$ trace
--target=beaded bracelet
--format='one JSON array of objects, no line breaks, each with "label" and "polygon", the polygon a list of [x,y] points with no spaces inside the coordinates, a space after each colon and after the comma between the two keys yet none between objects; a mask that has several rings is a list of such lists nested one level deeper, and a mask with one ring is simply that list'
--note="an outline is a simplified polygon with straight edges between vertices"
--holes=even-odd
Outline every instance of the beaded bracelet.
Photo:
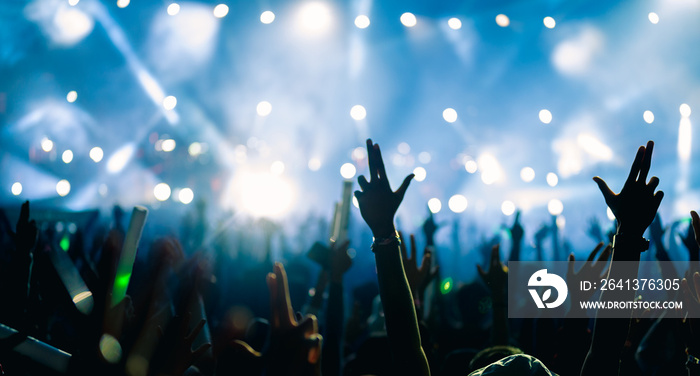
[{"label": "beaded bracelet", "polygon": [[401,244],[401,240],[397,232],[396,231],[394,236],[392,236],[384,238],[373,238],[373,243],[371,247],[372,252],[375,252],[375,248],[379,246],[395,245],[399,245]]}]

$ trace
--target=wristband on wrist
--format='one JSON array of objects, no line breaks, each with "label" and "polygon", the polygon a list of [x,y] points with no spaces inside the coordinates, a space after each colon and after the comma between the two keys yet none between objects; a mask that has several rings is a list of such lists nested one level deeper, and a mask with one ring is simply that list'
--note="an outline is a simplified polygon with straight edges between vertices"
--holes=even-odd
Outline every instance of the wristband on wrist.
[{"label": "wristband on wrist", "polygon": [[372,252],[376,252],[376,247],[391,245],[393,245],[397,246],[401,244],[401,241],[397,231],[396,233],[395,231],[394,236],[377,238],[373,238],[373,243],[371,247]]},{"label": "wristband on wrist", "polygon": [[643,252],[649,249],[649,240],[642,237],[629,237],[623,233],[619,233],[613,236],[613,249],[616,249],[622,246],[632,248],[641,252]]}]

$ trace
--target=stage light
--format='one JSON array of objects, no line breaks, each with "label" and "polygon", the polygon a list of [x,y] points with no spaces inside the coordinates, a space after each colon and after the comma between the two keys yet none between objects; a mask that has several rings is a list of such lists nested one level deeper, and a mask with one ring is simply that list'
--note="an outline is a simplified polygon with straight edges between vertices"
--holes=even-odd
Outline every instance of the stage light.
[{"label": "stage light", "polygon": [[549,201],[548,206],[548,211],[550,214],[555,216],[561,214],[563,211],[563,203],[559,200],[557,199],[553,199]]},{"label": "stage light", "polygon": [[67,164],[71,162],[73,159],[73,152],[70,150],[65,150],[62,154],[62,161]]},{"label": "stage light", "polygon": [[546,109],[542,109],[539,113],[539,118],[541,122],[545,124],[549,124],[552,120],[552,115],[550,111]]},{"label": "stage light", "polygon": [[648,17],[649,21],[653,24],[658,24],[659,20],[659,18],[658,14],[654,12],[650,12],[648,15]]},{"label": "stage light", "polygon": [[[134,155],[136,150],[134,143],[133,142],[125,145],[121,147],[108,159],[106,168],[108,173],[115,174],[121,172]],[[174,143],[172,146],[174,147]]]},{"label": "stage light", "polygon": [[418,159],[420,163],[426,164],[430,163],[431,159],[431,155],[429,152],[425,152],[425,151],[418,154]]},{"label": "stage light", "polygon": [[273,22],[275,19],[275,14],[271,11],[265,11],[261,13],[260,19],[261,23],[265,24],[269,24]]},{"label": "stage light", "polygon": [[70,103],[72,103],[76,101],[78,96],[77,92],[73,90],[74,91],[69,91],[66,97],[66,100]]},{"label": "stage light", "polygon": [[171,189],[169,185],[165,183],[160,183],[155,186],[153,191],[155,198],[159,201],[165,201],[170,198],[171,194]]},{"label": "stage light", "polygon": [[607,207],[606,214],[607,214],[607,218],[612,221],[616,219],[615,215],[614,214],[610,208],[611,207]]},{"label": "stage light", "polygon": [[356,105],[351,108],[350,113],[351,117],[355,120],[359,121],[365,119],[366,115],[366,109],[361,105]]},{"label": "stage light", "polygon": [[417,167],[413,170],[413,174],[415,175],[414,179],[419,182],[423,182],[427,175],[427,171],[422,167]]},{"label": "stage light", "polygon": [[277,176],[282,174],[285,170],[285,166],[283,162],[281,161],[276,161],[271,164],[270,171],[272,174]]},{"label": "stage light", "polygon": [[535,177],[535,172],[533,168],[529,167],[525,167],[521,170],[520,174],[521,178],[524,182],[531,182]]},{"label": "stage light", "polygon": [[351,163],[346,163],[341,166],[340,171],[341,176],[346,179],[351,179],[355,176],[356,172],[356,167]]},{"label": "stage light", "polygon": [[451,197],[448,202],[448,206],[451,211],[455,213],[462,213],[467,209],[468,205],[468,201],[466,197],[460,194],[456,194]]},{"label": "stage light", "polygon": [[202,145],[198,142],[194,142],[190,144],[188,148],[188,152],[190,156],[195,157],[201,154],[202,152]]},{"label": "stage light", "polygon": [[449,123],[453,123],[457,120],[458,116],[457,111],[452,108],[447,108],[443,111],[442,115],[445,121]]},{"label": "stage light", "polygon": [[409,153],[411,149],[409,145],[405,142],[401,142],[397,147],[397,149],[399,153],[405,155]]},{"label": "stage light", "polygon": [[50,152],[53,149],[54,145],[53,141],[45,137],[41,140],[41,146],[42,150],[46,152]]},{"label": "stage light", "polygon": [[78,4],[79,2],[79,0],[68,0],[68,4],[71,6],[74,6]]},{"label": "stage light", "polygon": [[213,15],[217,18],[221,18],[225,17],[228,13],[229,11],[229,7],[225,4],[218,4],[213,10]]},{"label": "stage light", "polygon": [[409,12],[406,12],[401,15],[400,20],[403,25],[410,28],[410,27],[414,27],[417,23],[417,19],[416,19],[415,15]]},{"label": "stage light", "polygon": [[430,211],[434,214],[439,213],[442,207],[441,201],[437,198],[431,198],[428,202],[428,206]]},{"label": "stage light", "polygon": [[168,15],[173,16],[178,14],[180,10],[180,5],[176,3],[172,3],[167,7],[167,11]]},{"label": "stage light", "polygon": [[498,14],[495,19],[498,26],[505,27],[509,26],[510,22],[509,17],[503,14]]},{"label": "stage light", "polygon": [[299,22],[302,29],[304,31],[311,34],[317,34],[327,30],[330,28],[332,21],[332,16],[331,11],[327,3],[319,1],[305,3],[300,9],[298,15]]},{"label": "stage light", "polygon": [[478,164],[474,160],[470,160],[466,162],[465,163],[465,169],[467,172],[472,174],[476,172],[478,168]]},{"label": "stage light", "polygon": [[309,170],[313,171],[317,171],[320,169],[321,165],[321,163],[320,159],[316,158],[311,158],[308,162],[308,166]]},{"label": "stage light", "polygon": [[448,25],[451,29],[456,30],[460,29],[462,26],[462,21],[457,18],[450,18],[448,21]]},{"label": "stage light", "polygon": [[543,19],[543,22],[544,26],[550,29],[552,29],[556,26],[556,22],[554,19],[554,18],[548,16]]},{"label": "stage light", "polygon": [[689,105],[685,103],[684,103],[679,106],[680,115],[683,117],[689,117],[691,114],[691,109]]},{"label": "stage light", "polygon": [[260,173],[251,173],[243,171],[235,176],[229,189],[229,197],[237,201],[224,203],[224,205],[239,208],[253,216],[257,217],[278,218],[284,215],[291,207],[294,201],[294,192],[290,184],[280,176],[276,176],[266,172]]},{"label": "stage light", "polygon": [[370,24],[370,20],[368,16],[364,15],[360,15],[356,17],[354,22],[355,26],[361,29],[363,29],[367,28]]},{"label": "stage light", "polygon": [[646,123],[650,124],[654,122],[655,117],[652,111],[646,110],[643,114],[643,118]]},{"label": "stage light", "polygon": [[481,179],[484,184],[489,185],[497,182],[501,180],[503,174],[500,165],[494,156],[488,153],[484,153],[479,157],[477,162],[479,170],[481,171]]},{"label": "stage light", "polygon": [[67,180],[63,179],[56,184],[56,192],[57,192],[59,196],[63,197],[69,194],[71,189],[71,185],[70,184]]},{"label": "stage light", "polygon": [[613,156],[613,152],[609,147],[593,136],[589,134],[582,133],[577,136],[577,142],[580,147],[585,151],[591,155],[601,160],[607,161],[611,160]]},{"label": "stage light", "polygon": [[267,101],[262,101],[257,104],[256,109],[257,114],[262,117],[266,117],[267,116],[271,113],[272,109],[271,103]]},{"label": "stage light", "polygon": [[[29,20],[36,22],[41,27],[42,31],[51,43],[63,47],[67,47],[72,46],[83,40],[86,36],[90,34],[94,28],[94,20],[91,15],[84,12],[79,8],[71,6],[65,6],[65,1],[37,1],[27,2],[28,4],[24,9],[24,16]],[[69,5],[75,5],[78,1],[70,0]]]},{"label": "stage light", "polygon": [[128,6],[130,4],[130,0],[118,0],[117,2],[117,6],[120,8],[124,8]]},{"label": "stage light", "polygon": [[170,152],[174,150],[176,146],[176,141],[172,139],[163,139],[160,145],[161,146],[161,150],[165,152]]},{"label": "stage light", "polygon": [[179,201],[184,204],[189,204],[193,201],[194,195],[192,189],[188,188],[184,188],[179,191],[178,196]]},{"label": "stage light", "polygon": [[559,180],[557,175],[555,173],[551,172],[546,175],[546,179],[547,183],[550,187],[554,187],[557,185]]},{"label": "stage light", "polygon": [[23,188],[21,183],[19,182],[15,182],[11,187],[11,193],[16,196],[20,195],[22,192]]},{"label": "stage light", "polygon": [[169,95],[171,96],[166,96],[163,100],[162,104],[164,109],[167,110],[172,110],[176,107],[177,103],[177,99],[175,96]]},{"label": "stage light", "polygon": [[501,210],[504,215],[508,216],[512,215],[515,211],[516,208],[514,203],[510,200],[506,200],[505,202],[504,200],[501,206]]}]

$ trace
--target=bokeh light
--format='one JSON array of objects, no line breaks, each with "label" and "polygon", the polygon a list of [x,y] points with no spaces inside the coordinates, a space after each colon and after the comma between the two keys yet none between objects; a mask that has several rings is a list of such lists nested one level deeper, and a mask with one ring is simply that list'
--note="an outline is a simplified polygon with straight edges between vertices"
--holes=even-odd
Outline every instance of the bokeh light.
[{"label": "bokeh light", "polygon": [[271,24],[275,19],[275,14],[271,11],[268,10],[261,13],[260,18],[261,23],[266,24]]},{"label": "bokeh light", "polygon": [[525,182],[531,182],[535,177],[535,172],[533,168],[531,167],[523,167],[525,168],[521,169],[520,175],[521,179]]},{"label": "bokeh light", "polygon": [[327,3],[320,1],[313,1],[303,4],[298,13],[298,21],[302,30],[308,34],[320,34],[323,32],[328,30],[331,26],[333,18],[332,12]]},{"label": "bokeh light", "polygon": [[563,203],[558,199],[553,199],[549,201],[548,206],[548,211],[550,214],[555,216],[561,214],[563,211]]},{"label": "bokeh light", "polygon": [[650,124],[654,122],[655,117],[652,111],[646,110],[643,114],[643,118],[646,123]]},{"label": "bokeh light", "polygon": [[442,281],[440,286],[440,290],[443,295],[448,294],[449,294],[453,287],[454,282],[452,278],[451,277],[447,277]]},{"label": "bokeh light", "polygon": [[354,164],[350,163],[346,163],[341,166],[340,171],[341,176],[345,179],[351,179],[355,176],[356,172],[356,168]]},{"label": "bokeh light", "polygon": [[169,199],[171,195],[171,189],[169,185],[165,183],[160,183],[155,186],[153,191],[155,198],[159,201],[165,201]]},{"label": "bokeh light", "polygon": [[189,152],[190,156],[195,157],[201,154],[203,150],[202,144],[198,142],[194,142],[189,145],[188,150],[188,154]]},{"label": "bokeh light", "polygon": [[456,30],[460,29],[462,26],[462,21],[457,18],[453,18],[455,17],[448,19],[448,25],[451,29]]},{"label": "bokeh light", "polygon": [[550,29],[552,29],[556,26],[556,22],[553,17],[548,16],[544,18],[543,21],[544,26]]},{"label": "bokeh light", "polygon": [[549,124],[552,120],[553,119],[552,115],[550,111],[546,109],[542,109],[539,113],[539,118],[541,122],[545,124]]},{"label": "bokeh light", "polygon": [[130,0],[118,0],[117,2],[117,6],[120,8],[125,8],[130,4]]},{"label": "bokeh light", "polygon": [[359,121],[365,119],[366,115],[366,109],[361,105],[355,105],[351,108],[350,113],[351,117],[355,120]]},{"label": "bokeh light", "polygon": [[103,159],[104,155],[102,148],[98,147],[94,147],[90,150],[89,155],[89,157],[96,163],[100,162]]},{"label": "bokeh light", "polygon": [[364,15],[360,15],[355,18],[355,19],[354,23],[357,28],[364,29],[370,26],[370,20],[368,16]]},{"label": "bokeh light", "polygon": [[117,364],[121,360],[122,354],[122,350],[121,346],[119,342],[116,338],[109,334],[103,334],[99,342],[99,347],[100,353],[104,359],[106,361],[111,364]]},{"label": "bokeh light", "polygon": [[401,15],[400,20],[403,25],[410,28],[416,26],[417,22],[415,15],[409,12],[406,12]]},{"label": "bokeh light", "polygon": [[501,210],[504,215],[509,216],[513,214],[515,212],[516,208],[515,204],[511,201],[509,200],[505,200],[501,205]]},{"label": "bokeh light", "polygon": [[413,171],[414,176],[415,175],[414,179],[419,182],[420,182],[424,181],[427,175],[427,170],[426,172],[425,168],[418,166],[420,167],[416,167]]},{"label": "bokeh light", "polygon": [[177,103],[177,98],[174,96],[170,95],[165,97],[162,104],[164,109],[167,110],[172,110],[176,107]]},{"label": "bokeh light", "polygon": [[398,152],[401,154],[405,155],[409,153],[411,149],[409,144],[405,142],[401,142],[397,147]]},{"label": "bokeh light", "polygon": [[71,162],[73,159],[73,152],[70,150],[65,150],[62,154],[62,161],[67,164]]},{"label": "bokeh light", "polygon": [[448,201],[448,206],[451,211],[455,213],[462,213],[467,209],[468,205],[468,201],[466,197],[460,194],[454,194]]},{"label": "bokeh light", "polygon": [[285,167],[284,163],[281,161],[276,161],[271,164],[270,170],[271,174],[276,175],[280,175],[284,173]]},{"label": "bokeh light", "polygon": [[70,184],[66,179],[61,179],[56,185],[56,192],[57,192],[59,196],[63,197],[69,194],[71,189],[71,185]]},{"label": "bokeh light", "polygon": [[308,166],[309,170],[314,171],[318,171],[321,167],[321,160],[318,158],[310,158],[308,162]]},{"label": "bokeh light", "polygon": [[173,151],[176,147],[176,141],[172,139],[163,139],[161,143],[161,150],[165,152],[169,152]]},{"label": "bokeh light", "polygon": [[66,99],[69,103],[73,103],[77,100],[78,96],[77,92],[73,90],[74,91],[69,91],[66,97]]},{"label": "bokeh light", "polygon": [[467,172],[472,174],[476,172],[478,170],[478,166],[477,162],[473,160],[470,160],[464,163],[466,164],[464,165],[465,169]]},{"label": "bokeh light", "polygon": [[16,182],[12,184],[11,189],[11,193],[16,196],[20,195],[22,192],[23,188],[21,183],[20,182]]},{"label": "bokeh light", "polygon": [[167,14],[171,16],[174,16],[178,14],[180,10],[180,5],[177,3],[171,3],[167,8]]},{"label": "bokeh light", "polygon": [[434,214],[439,213],[442,207],[442,205],[441,201],[437,198],[430,198],[432,199],[428,200],[428,205],[430,212]]},{"label": "bokeh light", "polygon": [[264,117],[268,116],[271,112],[272,110],[272,106],[270,102],[266,101],[262,101],[258,103],[256,107],[256,111],[259,116]]},{"label": "bokeh light", "polygon": [[179,191],[178,196],[179,201],[184,204],[189,204],[193,201],[194,197],[194,194],[191,188],[184,188]]},{"label": "bokeh light", "polygon": [[430,153],[425,151],[418,153],[418,159],[420,163],[426,164],[430,163],[431,159],[432,158]]},{"label": "bokeh light", "polygon": [[510,21],[509,17],[504,14],[498,14],[495,19],[496,22],[498,26],[504,27],[508,27],[510,25]]},{"label": "bokeh light", "polygon": [[658,14],[654,12],[650,12],[648,15],[648,17],[649,21],[653,24],[658,24],[659,20],[659,16]]},{"label": "bokeh light", "polygon": [[450,123],[454,123],[457,120],[458,116],[457,111],[452,108],[446,108],[443,112],[443,118],[446,122]]},{"label": "bokeh light", "polygon": [[549,172],[546,176],[546,179],[547,183],[550,187],[554,187],[558,184],[559,180],[558,176],[554,173],[553,172]]},{"label": "bokeh light", "polygon": [[685,103],[684,103],[680,105],[679,110],[681,116],[686,118],[690,116],[692,111],[689,105]]},{"label": "bokeh light", "polygon": [[213,15],[217,18],[222,18],[226,16],[229,12],[229,7],[225,4],[219,4],[214,7],[213,11]]},{"label": "bokeh light", "polygon": [[41,146],[42,150],[46,152],[49,152],[53,149],[54,145],[53,141],[52,141],[46,137],[41,140]]}]

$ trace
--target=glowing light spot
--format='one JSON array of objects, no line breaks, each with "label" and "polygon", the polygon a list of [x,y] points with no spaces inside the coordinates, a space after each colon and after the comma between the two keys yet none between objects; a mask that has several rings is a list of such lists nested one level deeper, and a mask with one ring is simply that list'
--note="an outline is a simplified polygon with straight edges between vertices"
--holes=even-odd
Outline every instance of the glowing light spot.
[{"label": "glowing light spot", "polygon": [[71,162],[73,159],[73,152],[70,150],[65,150],[62,154],[62,161],[67,164]]},{"label": "glowing light spot", "polygon": [[165,110],[173,110],[177,105],[177,98],[171,95],[170,96],[166,96],[163,100],[162,104]]},{"label": "glowing light spot", "polygon": [[42,150],[46,152],[49,152],[53,149],[54,145],[53,141],[52,141],[46,137],[41,140],[41,146]]},{"label": "glowing light spot", "polygon": [[453,286],[453,281],[451,277],[447,277],[449,278],[444,279],[441,284],[440,290],[443,295],[448,293],[452,290]]},{"label": "glowing light spot", "polygon": [[79,2],[79,0],[68,0],[68,4],[71,6],[74,6],[78,4]]},{"label": "glowing light spot", "polygon": [[477,162],[473,160],[470,160],[465,163],[465,169],[467,172],[472,174],[476,172],[478,168],[478,166]]},{"label": "glowing light spot", "polygon": [[70,240],[68,236],[68,235],[64,236],[63,236],[59,242],[59,247],[65,252],[67,252],[70,248]]},{"label": "glowing light spot", "polygon": [[174,150],[176,146],[176,141],[172,139],[166,139],[162,141],[160,145],[162,151],[166,152],[170,152]]},{"label": "glowing light spot", "polygon": [[548,16],[543,19],[543,22],[544,26],[550,29],[552,29],[556,26],[556,22],[553,17]]},{"label": "glowing light spot", "polygon": [[218,4],[213,10],[213,15],[217,18],[222,18],[226,16],[229,12],[229,7],[225,4]]},{"label": "glowing light spot", "polygon": [[280,175],[284,172],[285,168],[284,162],[280,161],[276,161],[274,162],[273,162],[270,168],[270,172],[274,175]]},{"label": "glowing light spot", "polygon": [[441,201],[437,198],[431,198],[428,202],[428,206],[430,211],[434,214],[439,213],[442,207],[442,205]]},{"label": "glowing light spot", "polygon": [[446,108],[443,112],[443,118],[446,122],[450,123],[454,123],[457,120],[458,116],[456,111],[452,108]]},{"label": "glowing light spot", "polygon": [[455,17],[448,19],[448,25],[451,29],[456,30],[460,29],[462,26],[462,21],[457,18],[453,18]]},{"label": "glowing light spot", "polygon": [[74,103],[77,99],[78,95],[76,91],[71,91],[67,93],[66,100],[70,103]]},{"label": "glowing light spot", "polygon": [[546,109],[542,109],[539,113],[539,118],[541,122],[545,124],[549,124],[552,120],[552,115],[550,111]]},{"label": "glowing light spot", "polygon": [[365,159],[367,156],[366,148],[362,147],[358,147],[353,150],[351,157],[352,155],[353,160],[359,161]]},{"label": "glowing light spot", "polygon": [[566,223],[566,220],[564,216],[558,216],[556,219],[556,224],[559,229],[564,228]]},{"label": "glowing light spot", "polygon": [[685,103],[684,103],[680,105],[679,110],[682,117],[689,117],[691,114],[691,109],[689,105]]},{"label": "glowing light spot", "polygon": [[170,198],[171,194],[171,189],[169,185],[165,183],[158,183],[154,188],[154,194],[155,198],[159,201],[165,201]]},{"label": "glowing light spot", "polygon": [[108,334],[103,334],[99,342],[99,346],[100,352],[103,358],[109,363],[114,364],[118,363],[121,359],[122,355],[122,349],[120,344],[118,340],[114,337]]},{"label": "glowing light spot", "polygon": [[71,189],[71,185],[70,184],[67,180],[63,179],[56,184],[56,190],[58,195],[62,197],[63,197],[69,194]]},{"label": "glowing light spot", "polygon": [[643,118],[646,123],[650,124],[654,122],[655,117],[652,111],[646,110],[643,114]]},{"label": "glowing light spot", "polygon": [[587,72],[597,56],[603,51],[605,43],[605,37],[603,33],[595,27],[588,26],[583,28],[579,34],[562,41],[556,45],[551,56],[551,60],[556,69],[562,73],[569,75],[581,75]]},{"label": "glowing light spot", "polygon": [[20,195],[22,192],[23,188],[21,183],[19,182],[15,182],[11,187],[11,193],[16,196]]},{"label": "glowing light spot", "polygon": [[606,214],[607,214],[607,218],[612,221],[616,219],[615,215],[609,207],[607,207]]},{"label": "glowing light spot", "polygon": [[413,174],[415,175],[414,179],[419,182],[420,182],[424,181],[427,175],[427,171],[422,167],[417,167],[413,170]]},{"label": "glowing light spot", "polygon": [[231,195],[237,202],[231,202],[236,207],[241,208],[246,212],[256,217],[280,217],[288,211],[294,201],[294,192],[289,183],[280,176],[276,176],[269,173],[258,173],[254,174],[243,171],[234,178]]},{"label": "glowing light spot", "polygon": [[460,194],[456,194],[451,197],[448,201],[448,206],[451,211],[455,213],[462,213],[467,209],[468,205],[468,201],[466,197]]},{"label": "glowing light spot", "polygon": [[341,166],[340,171],[341,176],[346,179],[351,179],[355,176],[356,172],[356,167],[351,163],[346,163]]},{"label": "glowing light spot", "polygon": [[411,145],[406,144],[408,143],[402,142],[398,145],[397,149],[400,154],[404,154],[405,155],[409,153],[411,149],[410,146]]},{"label": "glowing light spot", "polygon": [[613,152],[609,147],[593,136],[589,134],[582,133],[577,136],[577,143],[581,148],[592,156],[601,160],[607,161],[611,160],[613,156]]},{"label": "glowing light spot", "polygon": [[355,120],[359,121],[365,119],[366,115],[366,109],[361,105],[356,105],[351,108],[350,113],[351,117]]},{"label": "glowing light spot", "polygon": [[128,6],[130,4],[130,0],[118,0],[117,2],[117,6],[120,8],[124,8]]},{"label": "glowing light spot", "polygon": [[364,15],[360,15],[356,17],[354,22],[355,26],[361,29],[363,29],[367,28],[370,24],[370,20],[368,16]]},{"label": "glowing light spot", "polygon": [[195,157],[201,154],[202,152],[202,145],[198,142],[194,142],[190,144],[188,148],[188,152],[191,156]]},{"label": "glowing light spot", "polygon": [[320,159],[318,158],[311,158],[308,162],[308,166],[309,170],[314,171],[318,171],[320,168],[322,164]]},{"label": "glowing light spot", "polygon": [[109,173],[114,174],[118,173],[124,169],[135,153],[136,149],[135,145],[133,143],[129,143],[119,148],[108,160],[106,168]]},{"label": "glowing light spot", "polygon": [[552,215],[558,215],[562,213],[563,209],[563,204],[560,200],[556,199],[553,199],[549,201],[548,206],[548,212]]},{"label": "glowing light spot", "polygon": [[261,13],[260,18],[261,23],[265,24],[269,24],[273,22],[275,19],[275,14],[271,11],[265,11]]},{"label": "glowing light spot", "polygon": [[176,3],[172,3],[167,7],[167,11],[168,15],[173,16],[178,14],[180,10],[180,5]]},{"label": "glowing light spot", "polygon": [[481,172],[481,177],[483,184],[490,185],[501,180],[503,175],[500,165],[494,156],[487,153],[485,153],[478,157],[478,167]]},{"label": "glowing light spot", "polygon": [[409,12],[405,12],[407,13],[403,13],[400,17],[400,20],[403,25],[407,27],[413,27],[417,24],[417,20],[414,14],[413,14]]},{"label": "glowing light spot", "polygon": [[555,173],[551,172],[546,175],[546,179],[547,183],[550,187],[554,187],[557,185],[559,180],[557,175]]},{"label": "glowing light spot", "polygon": [[692,149],[692,129],[690,120],[686,117],[683,117],[680,122],[679,126],[678,141],[678,154],[681,161],[686,162],[690,160]]},{"label": "glowing light spot", "polygon": [[188,188],[184,188],[179,191],[178,196],[179,201],[184,204],[189,204],[193,201],[194,195],[192,189]]},{"label": "glowing light spot", "polygon": [[498,14],[495,19],[496,22],[498,26],[503,27],[508,27],[510,23],[509,17],[503,14]]},{"label": "glowing light spot", "polygon": [[109,191],[108,186],[105,184],[100,184],[98,188],[98,192],[101,197],[106,197]]},{"label": "glowing light spot", "polygon": [[353,205],[357,208],[359,208],[359,202],[355,196],[353,194],[352,199],[352,201]]},{"label": "glowing light spot", "polygon": [[257,114],[262,117],[266,117],[267,116],[271,113],[272,109],[271,103],[267,101],[262,101],[257,104],[256,109]]},{"label": "glowing light spot", "polygon": [[319,1],[312,2],[308,2],[301,7],[298,14],[298,19],[302,30],[308,33],[314,34],[322,32],[330,28],[332,21],[332,13],[327,3]]},{"label": "glowing light spot", "polygon": [[418,158],[418,159],[420,163],[426,164],[430,163],[431,159],[431,157],[430,153],[424,151],[424,152],[419,153]]},{"label": "glowing light spot", "polygon": [[535,172],[533,168],[529,167],[525,167],[521,170],[520,174],[521,178],[524,182],[531,182],[535,177]]},{"label": "glowing light spot", "polygon": [[654,12],[650,12],[648,15],[648,17],[649,21],[653,24],[658,24],[659,20],[659,18],[658,14]]},{"label": "glowing light spot", "polygon": [[503,202],[501,206],[501,210],[504,215],[508,216],[512,215],[515,211],[516,207],[514,203],[511,201],[507,200]]}]

